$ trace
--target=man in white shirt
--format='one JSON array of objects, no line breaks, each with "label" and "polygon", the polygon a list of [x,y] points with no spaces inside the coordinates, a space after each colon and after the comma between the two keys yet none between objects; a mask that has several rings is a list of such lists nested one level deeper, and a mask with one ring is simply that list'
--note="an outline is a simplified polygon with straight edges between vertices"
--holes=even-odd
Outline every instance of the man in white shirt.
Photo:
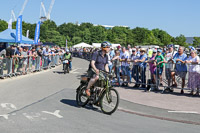
[{"label": "man in white shirt", "polygon": [[[170,59],[173,59],[174,55],[178,52],[174,51],[174,47],[173,44],[169,44],[171,45],[168,45],[168,51],[170,51],[166,54],[165,59],[166,64],[165,65],[165,72],[166,78],[168,81],[168,86],[170,86],[170,83],[172,78],[171,73],[173,71],[171,71],[173,68],[172,60]],[[165,89],[170,90],[170,88],[168,87]]]},{"label": "man in white shirt", "polygon": [[127,52],[125,47],[122,48],[122,53],[120,55],[120,59],[122,62],[122,67],[121,65],[122,73],[122,78],[124,83],[125,77],[126,76],[127,76],[127,80],[130,84],[131,80],[130,82],[131,77],[129,65],[130,65],[127,61],[129,58],[129,53]]}]

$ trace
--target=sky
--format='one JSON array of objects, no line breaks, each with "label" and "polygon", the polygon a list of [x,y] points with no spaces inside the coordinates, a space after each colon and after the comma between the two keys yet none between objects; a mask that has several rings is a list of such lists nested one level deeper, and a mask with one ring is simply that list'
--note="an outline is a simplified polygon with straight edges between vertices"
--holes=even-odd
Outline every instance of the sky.
[{"label": "sky", "polygon": [[[57,25],[70,22],[77,23],[88,22],[93,24],[106,25],[117,26],[122,25],[130,27],[132,29],[136,27],[142,27],[150,29],[158,28],[167,31],[171,35],[175,37],[182,34],[188,37],[200,36],[200,0],[55,0],[51,15],[51,20],[55,21]],[[29,0],[24,10],[23,15],[23,21],[31,23],[35,23],[39,20],[40,14],[40,5],[41,1],[43,1],[47,12],[50,5],[51,0]],[[4,20],[9,21],[11,14],[11,10],[13,9],[17,17],[25,0],[0,0],[0,19]]]}]

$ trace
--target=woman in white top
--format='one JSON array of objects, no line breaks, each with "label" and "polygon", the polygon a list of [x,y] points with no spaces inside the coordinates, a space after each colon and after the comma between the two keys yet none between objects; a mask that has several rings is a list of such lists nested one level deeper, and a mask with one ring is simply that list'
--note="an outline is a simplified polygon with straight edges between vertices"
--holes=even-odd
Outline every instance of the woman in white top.
[{"label": "woman in white top", "polygon": [[188,68],[189,67],[188,71],[189,71],[188,85],[189,86],[187,87],[191,89],[191,93],[189,94],[194,95],[194,92],[197,87],[197,91],[195,95],[199,95],[200,81],[200,68],[198,64],[199,64],[200,60],[199,59],[199,55],[198,57],[197,52],[196,50],[192,50],[191,52],[191,56],[186,60],[186,64],[187,63],[189,64]]}]

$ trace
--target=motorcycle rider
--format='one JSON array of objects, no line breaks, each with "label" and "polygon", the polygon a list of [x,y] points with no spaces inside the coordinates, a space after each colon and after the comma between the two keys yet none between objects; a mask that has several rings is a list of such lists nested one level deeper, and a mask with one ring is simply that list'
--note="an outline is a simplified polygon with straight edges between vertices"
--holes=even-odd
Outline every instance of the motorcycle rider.
[{"label": "motorcycle rider", "polygon": [[[64,60],[68,60],[69,62],[69,68],[71,71],[72,67],[72,63],[71,65],[72,60],[72,56],[68,49],[67,49],[65,54],[64,55]],[[63,65],[63,71],[64,69],[64,63]]]},{"label": "motorcycle rider", "polygon": [[103,70],[104,71],[109,72],[108,62],[108,58],[107,53],[110,51],[111,43],[110,43],[106,41],[102,43],[101,44],[101,50],[99,51],[94,52],[92,55],[92,57],[88,71],[88,76],[92,78],[90,80],[89,82],[85,92],[86,92],[87,96],[90,96],[90,87],[99,79],[99,75],[101,74],[99,70]]}]

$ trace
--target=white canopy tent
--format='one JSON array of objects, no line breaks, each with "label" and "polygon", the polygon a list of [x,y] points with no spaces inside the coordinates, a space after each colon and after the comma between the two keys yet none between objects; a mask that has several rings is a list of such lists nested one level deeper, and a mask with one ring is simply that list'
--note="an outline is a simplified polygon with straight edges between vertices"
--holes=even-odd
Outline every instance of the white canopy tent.
[{"label": "white canopy tent", "polygon": [[82,47],[93,48],[93,46],[83,42],[78,44],[77,44],[72,47],[75,48],[81,48]]},{"label": "white canopy tent", "polygon": [[[92,43],[92,46],[98,48],[102,47],[101,46],[101,43]],[[115,48],[118,46],[122,46],[119,44],[112,44],[112,47]]]}]

